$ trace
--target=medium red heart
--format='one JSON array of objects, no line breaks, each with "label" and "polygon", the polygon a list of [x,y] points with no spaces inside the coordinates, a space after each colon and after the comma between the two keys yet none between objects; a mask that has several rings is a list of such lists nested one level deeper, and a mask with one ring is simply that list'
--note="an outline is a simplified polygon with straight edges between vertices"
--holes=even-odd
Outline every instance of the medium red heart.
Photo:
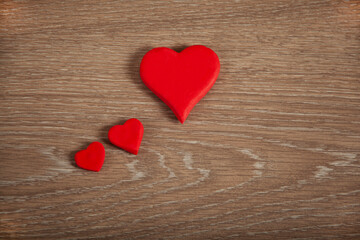
[{"label": "medium red heart", "polygon": [[184,123],[190,112],[193,108],[206,94],[211,88],[217,79],[220,69],[220,64],[219,59],[215,52],[204,46],[196,45],[187,48],[178,53],[171,49],[163,47],[153,49],[146,53],[143,58],[140,67],[140,75],[142,80],[148,88],[156,94],[161,100],[167,104],[174,113],[180,122]]},{"label": "medium red heart", "polygon": [[80,151],[75,154],[75,161],[76,163],[79,167],[84,169],[98,172],[101,169],[104,162],[105,156],[105,150],[103,146],[100,142],[93,142],[86,148],[88,149],[82,150]]},{"label": "medium red heart", "polygon": [[133,118],[128,120],[122,125],[116,125],[111,128],[108,133],[108,137],[110,142],[118,147],[123,149],[133,154],[137,155],[142,140],[144,129],[142,123],[137,119]]}]

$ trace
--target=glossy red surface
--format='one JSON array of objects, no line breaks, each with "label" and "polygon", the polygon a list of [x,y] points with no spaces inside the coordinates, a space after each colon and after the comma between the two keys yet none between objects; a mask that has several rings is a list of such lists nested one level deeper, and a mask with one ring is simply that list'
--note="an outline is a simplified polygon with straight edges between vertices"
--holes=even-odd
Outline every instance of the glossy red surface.
[{"label": "glossy red surface", "polygon": [[144,129],[142,123],[137,119],[133,118],[128,120],[122,125],[116,125],[111,128],[108,133],[108,137],[110,142],[118,147],[123,149],[133,154],[137,155],[139,150],[143,135]]},{"label": "glossy red surface", "polygon": [[102,167],[104,162],[105,156],[105,150],[103,146],[100,142],[93,142],[84,150],[82,150],[76,153],[75,157],[75,161],[76,163],[79,167],[84,169],[99,172]]},{"label": "glossy red surface", "polygon": [[218,76],[220,69],[220,64],[219,59],[215,52],[204,46],[196,45],[187,48],[179,53],[171,49],[163,47],[153,49],[146,53],[143,58],[140,67],[140,75],[142,80],[150,90],[154,92],[157,96],[169,106],[181,123],[185,121],[193,107],[201,100],[212,87]]}]

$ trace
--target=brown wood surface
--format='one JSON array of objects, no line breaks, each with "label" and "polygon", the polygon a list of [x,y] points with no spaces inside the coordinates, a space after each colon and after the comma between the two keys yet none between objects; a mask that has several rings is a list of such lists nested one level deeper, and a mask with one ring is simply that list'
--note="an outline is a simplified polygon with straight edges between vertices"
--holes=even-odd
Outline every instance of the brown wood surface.
[{"label": "brown wood surface", "polygon": [[[322,0],[154,1],[141,0],[135,1],[44,1],[2,1],[0,5],[0,188],[0,238],[7,239],[308,239],[360,239],[360,1]],[[213,88],[194,108],[184,125],[179,123],[170,109],[143,85],[139,76],[139,64],[143,55],[151,48],[165,46],[179,51],[194,44],[206,45],[217,53],[221,62],[221,72]],[[133,117],[140,119],[146,128],[139,155],[134,156],[108,144],[107,133],[110,127]],[[105,164],[99,173],[82,170],[74,165],[74,154],[93,141],[102,141],[106,150]]]}]

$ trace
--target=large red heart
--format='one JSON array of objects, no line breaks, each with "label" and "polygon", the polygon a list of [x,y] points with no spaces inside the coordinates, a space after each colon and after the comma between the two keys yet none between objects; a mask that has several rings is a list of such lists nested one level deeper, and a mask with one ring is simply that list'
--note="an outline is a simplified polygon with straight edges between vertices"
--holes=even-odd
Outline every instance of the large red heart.
[{"label": "large red heart", "polygon": [[75,161],[76,163],[79,167],[84,169],[98,172],[101,169],[104,162],[105,156],[105,150],[103,146],[100,142],[93,142],[86,148],[88,149],[82,150],[80,151],[75,154]]},{"label": "large red heart", "polygon": [[133,118],[128,120],[122,125],[116,125],[111,128],[108,133],[108,137],[110,142],[115,145],[133,154],[137,155],[142,140],[144,129],[142,123],[137,119]]},{"label": "large red heart", "polygon": [[140,67],[140,75],[142,80],[148,88],[152,91],[163,101],[167,104],[174,113],[180,122],[184,123],[190,112],[193,108],[206,94],[211,88],[217,79],[220,69],[220,64],[219,59],[215,52],[204,46],[196,45],[187,48],[179,53],[171,49],[163,47],[153,49],[146,53],[143,58]]}]

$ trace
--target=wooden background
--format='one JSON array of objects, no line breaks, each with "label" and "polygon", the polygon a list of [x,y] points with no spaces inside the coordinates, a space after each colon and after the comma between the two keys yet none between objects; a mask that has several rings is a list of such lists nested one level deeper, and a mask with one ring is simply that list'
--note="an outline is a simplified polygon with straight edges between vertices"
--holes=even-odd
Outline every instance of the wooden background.
[{"label": "wooden background", "polygon": [[[0,125],[0,238],[7,239],[316,239],[360,239],[360,1],[325,0],[151,1],[98,1],[4,1],[0,2],[1,21],[0,28]],[[180,124],[168,107],[146,88],[139,78],[139,64],[143,55],[151,48],[165,46],[179,51],[195,43],[205,45],[217,52],[222,65],[219,77],[213,88],[193,110],[184,125]],[[110,127],[133,117],[140,119],[146,128],[139,156],[131,155],[109,144],[106,134]],[[74,154],[93,141],[102,141],[106,150],[105,164],[99,173],[85,171],[74,166]]]}]

